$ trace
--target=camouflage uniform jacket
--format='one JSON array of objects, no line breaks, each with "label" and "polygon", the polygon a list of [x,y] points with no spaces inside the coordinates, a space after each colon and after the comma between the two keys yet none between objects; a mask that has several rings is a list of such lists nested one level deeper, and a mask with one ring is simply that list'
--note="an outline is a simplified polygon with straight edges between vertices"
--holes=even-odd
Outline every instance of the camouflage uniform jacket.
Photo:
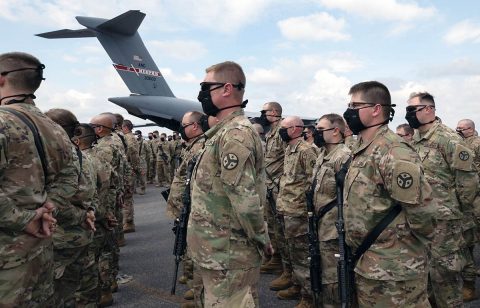
[{"label": "camouflage uniform jacket", "polygon": [[56,217],[58,222],[58,226],[53,236],[54,249],[60,249],[81,247],[87,245],[92,242],[93,232],[83,227],[85,220],[87,211],[89,208],[96,210],[98,202],[98,197],[96,189],[97,176],[95,168],[92,158],[87,154],[81,153],[82,162],[80,167],[79,156],[75,155],[75,165],[81,170],[78,179],[78,184],[76,193],[70,200],[70,206],[62,209],[57,213]]},{"label": "camouflage uniform jacket", "polygon": [[192,207],[188,226],[187,239],[189,251],[194,262],[204,268],[215,270],[238,269],[245,269],[260,266],[261,258],[261,252],[269,241],[267,226],[263,219],[264,206],[266,202],[265,180],[263,152],[259,136],[241,109],[232,113],[215,126],[205,133],[207,138],[204,149],[200,151],[198,160],[192,176]]},{"label": "camouflage uniform jacket", "polygon": [[[285,151],[284,164],[284,172],[280,179],[280,190],[277,199],[277,209],[281,215],[293,217],[304,217],[306,222],[307,217],[306,198],[306,191],[310,188],[311,184],[313,169],[317,158],[316,153],[312,146],[302,139],[300,139],[294,144],[288,145]],[[299,235],[308,233],[306,224],[304,227],[304,233],[299,233]]]},{"label": "camouflage uniform jacket", "polygon": [[476,226],[471,214],[464,216],[462,212],[469,213],[473,211],[473,203],[478,191],[478,174],[473,162],[474,154],[461,139],[455,131],[437,121],[425,134],[421,135],[417,129],[414,135],[412,145],[418,152],[425,170],[425,175],[433,191],[432,195],[436,202],[436,220],[441,221],[448,221],[449,227],[448,233],[438,240],[436,239],[432,248],[432,255],[437,256],[442,256],[458,250],[465,245],[461,230],[467,230]]},{"label": "camouflage uniform jacket", "polygon": [[355,137],[354,139],[353,135],[352,135],[345,137],[345,138],[344,142],[347,147],[352,151],[356,144],[357,143]]},{"label": "camouflage uniform jacket", "polygon": [[94,148],[82,149],[82,153],[89,156],[92,161],[96,174],[96,188],[98,199],[98,203],[96,204],[95,221],[100,223],[103,222],[106,216],[108,208],[107,208],[110,186],[111,166],[105,161],[103,161],[97,157]]},{"label": "camouflage uniform jacket", "polygon": [[[313,172],[313,177],[312,184],[314,180],[316,180],[316,184],[314,188],[314,203],[317,215],[321,209],[332,202],[336,202],[337,197],[335,175],[340,169],[343,164],[349,159],[351,151],[349,149],[345,144],[339,144],[334,147],[330,153],[323,152],[317,159]],[[338,235],[335,225],[337,218],[337,208],[334,207],[324,215],[318,224],[318,235],[320,241],[327,241],[337,239]]]},{"label": "camouflage uniform jacket", "polygon": [[170,190],[169,197],[167,203],[167,211],[168,215],[172,218],[178,218],[183,207],[183,195],[185,190],[186,184],[186,173],[188,164],[191,159],[203,148],[205,141],[205,137],[206,136],[202,135],[190,141],[187,146],[182,152],[181,159],[182,157],[182,162],[179,167],[176,171],[172,183]]},{"label": "camouflage uniform jacket", "polygon": [[120,149],[114,140],[113,135],[108,135],[101,138],[97,141],[97,144],[94,148],[95,157],[102,162],[107,163],[111,167],[110,172],[110,181],[108,199],[109,201],[106,205],[107,211],[113,213],[115,212],[115,202],[119,189],[123,190],[124,181],[123,178],[123,168],[122,170],[124,156]]},{"label": "camouflage uniform jacket", "polygon": [[278,189],[280,178],[283,173],[285,149],[287,145],[282,140],[278,132],[280,125],[281,120],[276,122],[272,123],[272,127],[266,136],[265,147],[265,160],[266,182],[267,188],[271,189],[275,188]]},{"label": "camouflage uniform jacket", "polygon": [[147,165],[147,161],[150,161],[150,149],[148,141],[147,141],[142,138],[143,139],[137,140],[138,144],[139,154],[140,161],[140,165],[142,169],[145,169]]},{"label": "camouflage uniform jacket", "polygon": [[390,210],[397,203],[402,206],[402,211],[387,227],[373,244],[363,255],[359,260],[355,269],[356,273],[368,279],[402,281],[415,279],[426,274],[427,266],[426,246],[430,244],[433,233],[434,205],[432,197],[432,190],[423,173],[423,168],[417,153],[406,143],[390,130],[387,125],[382,125],[377,131],[373,139],[367,143],[358,142],[353,154],[353,158],[345,180],[344,193],[344,211],[346,238],[347,244],[355,251],[367,235]]},{"label": "camouflage uniform jacket", "polygon": [[475,155],[474,159],[474,163],[478,171],[480,172],[480,137],[476,136],[471,136],[469,137],[464,139],[465,142],[468,147],[473,151]]},{"label": "camouflage uniform jacket", "polygon": [[25,263],[39,255],[45,249],[52,249],[52,238],[38,239],[22,231],[35,215],[35,210],[43,205],[48,199],[58,208],[62,205],[68,203],[68,199],[75,193],[78,179],[78,175],[72,164],[73,158],[71,143],[63,129],[42,113],[34,105],[19,103],[6,107],[22,111],[28,115],[38,128],[44,147],[48,173],[45,181],[41,160],[36,148],[31,130],[13,114],[3,111],[4,107],[0,107],[0,237],[0,269],[9,269]]},{"label": "camouflage uniform jacket", "polygon": [[112,134],[112,139],[113,145],[117,148],[117,152],[120,153],[120,167],[118,168],[118,172],[121,177],[121,186],[117,186],[117,195],[122,194],[125,190],[125,186],[128,182],[128,178],[131,176],[132,170],[128,161],[127,154],[127,147],[125,139],[123,133],[115,130]]},{"label": "camouflage uniform jacket", "polygon": [[139,144],[135,137],[133,133],[129,132],[130,133],[125,134],[125,140],[127,144],[127,158],[130,165],[132,169],[131,169],[134,174],[139,174],[140,172],[140,165],[139,148]]}]

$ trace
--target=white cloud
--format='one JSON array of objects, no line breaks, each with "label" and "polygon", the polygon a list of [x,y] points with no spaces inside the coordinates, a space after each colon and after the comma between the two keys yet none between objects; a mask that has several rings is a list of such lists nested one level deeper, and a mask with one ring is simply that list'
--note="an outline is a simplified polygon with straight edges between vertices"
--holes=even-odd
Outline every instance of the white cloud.
[{"label": "white cloud", "polygon": [[444,36],[444,41],[449,44],[461,44],[465,42],[470,41],[476,43],[480,43],[480,24],[473,22],[469,20],[464,20],[452,26]]},{"label": "white cloud", "polygon": [[166,41],[152,40],[147,43],[147,45],[151,46],[151,51],[154,55],[156,51],[162,55],[182,60],[195,60],[200,58],[207,54],[207,50],[202,43],[197,41],[191,40],[174,40]]},{"label": "white cloud", "polygon": [[382,0],[383,1],[373,0],[364,0],[360,1],[356,0],[320,0],[320,3],[325,7],[331,9],[340,9],[350,14],[360,16],[364,18],[391,21],[401,21],[403,22],[417,19],[418,18],[425,19],[434,16],[436,12],[435,7],[421,7],[414,1]]},{"label": "white cloud", "polygon": [[338,19],[325,12],[314,14],[308,16],[294,17],[289,18],[279,21],[277,24],[283,36],[290,40],[309,41],[331,40],[336,41],[346,40],[350,38],[349,34],[344,33],[344,30],[346,23],[344,19]]},{"label": "white cloud", "polygon": [[280,71],[275,69],[255,68],[248,76],[249,83],[250,82],[265,84],[274,84],[278,86],[278,84],[286,82],[287,80],[286,76],[281,72]]},{"label": "white cloud", "polygon": [[170,81],[181,83],[192,84],[199,84],[201,81],[201,79],[196,77],[193,73],[189,72],[185,73],[186,74],[179,75],[173,72],[174,71],[170,68],[161,68],[160,71],[161,71],[163,76],[167,79],[167,82]]}]

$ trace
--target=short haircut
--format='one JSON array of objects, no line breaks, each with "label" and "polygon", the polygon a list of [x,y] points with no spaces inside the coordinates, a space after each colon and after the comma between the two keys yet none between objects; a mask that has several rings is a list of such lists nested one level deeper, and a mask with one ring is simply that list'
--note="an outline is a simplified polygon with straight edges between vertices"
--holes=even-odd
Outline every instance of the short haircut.
[{"label": "short haircut", "polygon": [[414,92],[410,94],[409,99],[410,100],[414,98],[418,97],[421,103],[435,106],[435,101],[433,95],[427,92]]},{"label": "short haircut", "polygon": [[238,86],[235,88],[239,90],[233,92],[235,97],[242,97],[245,89],[246,83],[246,78],[242,68],[240,65],[232,61],[226,61],[211,66],[206,69],[206,73],[213,72],[215,79],[219,82],[231,83]]},{"label": "short haircut", "polygon": [[124,119],[122,115],[117,113],[113,113],[113,115],[115,118],[115,127],[123,125],[123,123]]},{"label": "short haircut", "polygon": [[134,134],[138,135],[142,135],[142,132],[140,130],[136,130]]},{"label": "short haircut", "polygon": [[282,109],[281,105],[277,102],[268,102],[267,105],[274,110],[280,115],[282,114]]},{"label": "short haircut", "polygon": [[[0,55],[0,72],[9,82],[11,86],[17,90],[27,91],[33,93],[38,89],[43,79],[43,71],[44,67],[38,59],[32,55],[21,52],[8,52]],[[9,72],[18,69],[26,69],[13,72]]]},{"label": "short haircut", "polygon": [[192,123],[193,122],[199,123],[201,119],[201,118],[204,114],[200,112],[196,111],[192,111],[191,113],[190,111],[189,117]]},{"label": "short haircut", "polygon": [[129,120],[123,120],[122,125],[123,126],[127,127],[130,131],[133,129],[133,125],[131,121]]},{"label": "short haircut", "polygon": [[341,133],[344,134],[345,132],[346,125],[344,120],[342,116],[339,115],[334,113],[329,113],[331,114],[326,114],[321,117],[320,117],[319,121],[323,119],[325,119],[329,121],[334,127],[338,127]]},{"label": "short haircut", "polygon": [[459,121],[459,123],[462,122],[466,123],[469,127],[473,128],[474,131],[475,129],[475,124],[473,120],[469,119],[463,119]]},{"label": "short haircut", "polygon": [[362,97],[367,103],[378,104],[382,105],[383,112],[384,118],[390,118],[390,114],[392,110],[391,97],[390,93],[387,87],[383,84],[377,81],[365,81],[367,82],[362,82],[355,85],[350,88],[349,95],[360,93]]},{"label": "short haircut", "polygon": [[78,138],[79,140],[85,144],[90,145],[95,141],[96,141],[96,137],[94,129],[91,125],[84,123],[82,123],[77,125],[74,132],[74,138]]},{"label": "short haircut", "polygon": [[166,138],[167,134],[165,133],[161,133],[161,136],[165,136]]},{"label": "short haircut", "polygon": [[414,130],[409,124],[405,123],[403,124],[398,125],[396,129],[398,130],[399,129],[403,129],[407,134],[412,135],[414,134]]},{"label": "short haircut", "polygon": [[70,139],[74,136],[74,132],[76,127],[79,123],[76,117],[71,111],[64,109],[57,108],[53,108],[44,113],[51,119],[58,124],[66,131],[66,132]]}]

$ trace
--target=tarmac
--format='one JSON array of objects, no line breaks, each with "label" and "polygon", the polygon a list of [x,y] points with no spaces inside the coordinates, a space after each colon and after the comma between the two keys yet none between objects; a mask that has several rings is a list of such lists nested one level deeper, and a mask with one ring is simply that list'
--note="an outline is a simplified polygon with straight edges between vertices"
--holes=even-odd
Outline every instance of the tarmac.
[{"label": "tarmac", "polygon": [[[162,189],[149,184],[145,195],[134,195],[135,218],[136,232],[125,234],[127,246],[121,248],[120,261],[120,274],[132,276],[132,281],[119,285],[119,291],[114,294],[114,307],[134,308],[155,307],[179,307],[184,302],[183,295],[187,290],[187,286],[177,283],[176,295],[170,294],[174,272],[174,263],[173,249],[174,235],[172,231],[173,222],[166,214],[166,203],[160,194]],[[286,301],[277,299],[274,291],[269,290],[268,286],[271,281],[276,278],[276,275],[262,275],[258,287],[261,307],[272,307],[279,308],[296,306],[297,301]],[[464,304],[466,308],[480,307],[480,300]],[[475,253],[476,262],[480,262],[480,252],[476,248]],[[480,282],[477,277],[477,296],[480,295]],[[180,263],[178,277],[181,276],[182,265]]]}]

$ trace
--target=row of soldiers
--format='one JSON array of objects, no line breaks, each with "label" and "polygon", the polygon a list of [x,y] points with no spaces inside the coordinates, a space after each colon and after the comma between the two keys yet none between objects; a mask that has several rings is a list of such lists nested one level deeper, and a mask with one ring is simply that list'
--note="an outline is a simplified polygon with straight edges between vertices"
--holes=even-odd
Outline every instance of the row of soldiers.
[{"label": "row of soldiers", "polygon": [[135,231],[133,197],[136,178],[146,172],[140,161],[141,145],[132,133],[133,124],[118,114],[102,113],[92,118],[90,123],[79,123],[75,115],[68,110],[55,108],[43,113],[34,104],[35,92],[41,85],[45,66],[34,56],[19,51],[0,55],[0,198],[1,209],[0,214],[0,307],[86,307],[109,306],[113,301],[112,293],[118,290],[117,281],[120,247],[125,245],[124,233]]},{"label": "row of soldiers", "polygon": [[[205,127],[200,120],[204,115],[195,111],[185,114],[181,124],[181,132],[188,144],[183,154],[184,162],[177,171],[168,204],[168,211],[179,218],[186,179],[188,160],[195,157],[197,162],[191,176],[191,210],[187,233],[188,243],[187,258],[193,259],[193,271],[188,278],[194,300],[184,307],[258,307],[257,281],[259,272],[282,274],[269,285],[279,299],[298,299],[297,308],[318,306],[401,307],[463,307],[463,301],[473,299],[476,272],[472,252],[479,238],[478,227],[480,139],[474,135],[475,128],[472,120],[461,120],[454,131],[444,125],[436,115],[436,103],[432,95],[425,92],[412,94],[407,100],[406,117],[408,124],[399,127],[396,134],[387,127],[394,115],[389,89],[377,81],[359,83],[350,89],[351,100],[344,115],[326,114],[319,118],[314,130],[307,129],[300,117],[282,117],[282,107],[277,101],[264,104],[257,126],[245,122],[242,99],[245,77],[239,64],[225,61],[209,68],[198,97],[211,125]],[[321,294],[316,301],[312,289],[309,247],[308,201],[313,203],[319,244],[321,269]],[[340,248],[339,235],[342,231],[354,257],[350,301],[346,302],[340,291],[337,267]],[[339,206],[343,212],[344,229],[337,229]],[[268,130],[262,148],[258,148],[264,129]],[[407,136],[411,129],[415,130],[410,141],[404,140]],[[258,262],[260,254],[264,258],[261,266]],[[341,170],[349,170],[341,178]]]}]

